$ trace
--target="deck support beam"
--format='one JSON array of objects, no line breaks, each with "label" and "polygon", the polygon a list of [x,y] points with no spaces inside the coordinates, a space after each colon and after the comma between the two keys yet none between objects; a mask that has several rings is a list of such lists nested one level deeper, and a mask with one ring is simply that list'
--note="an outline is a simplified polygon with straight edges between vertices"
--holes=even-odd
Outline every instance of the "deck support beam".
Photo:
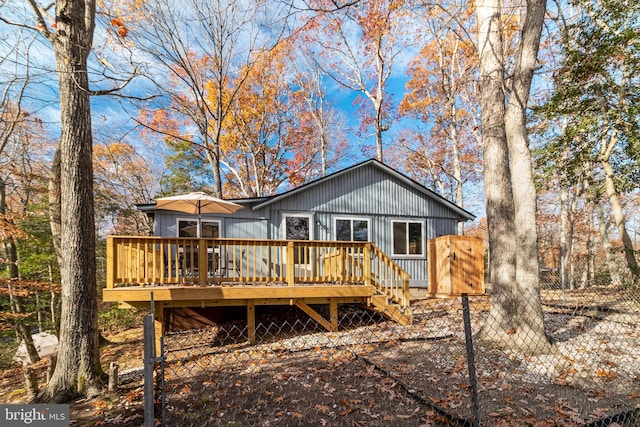
[{"label": "deck support beam", "polygon": [[338,304],[337,299],[331,297],[329,306],[330,314],[330,322],[335,331],[338,329]]},{"label": "deck support beam", "polygon": [[247,305],[247,312],[248,338],[249,344],[255,344],[256,340],[256,327],[255,304],[255,300],[248,300]]},{"label": "deck support beam", "polygon": [[337,330],[337,323],[335,326],[330,322],[325,319],[316,311],[312,308],[305,302],[301,300],[296,300],[295,305],[317,322],[327,330],[333,332]]},{"label": "deck support beam", "polygon": [[156,343],[155,348],[155,357],[159,357],[161,354],[161,345],[160,347],[161,339],[165,331],[164,324],[165,326],[165,313],[164,304],[161,302],[154,302],[154,319],[155,339]]}]

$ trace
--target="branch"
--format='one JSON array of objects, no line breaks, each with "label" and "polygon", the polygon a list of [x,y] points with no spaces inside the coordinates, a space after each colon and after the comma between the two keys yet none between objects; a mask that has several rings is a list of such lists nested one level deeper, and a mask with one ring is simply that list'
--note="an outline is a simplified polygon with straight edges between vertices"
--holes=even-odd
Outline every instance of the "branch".
[{"label": "branch", "polygon": [[47,7],[43,7],[38,3],[34,0],[26,0],[31,7],[34,12],[38,25],[37,27],[31,27],[24,24],[17,24],[20,26],[38,31],[42,33],[49,41],[53,41],[54,35],[49,29],[46,22],[45,17],[51,22],[55,22],[55,19],[47,11],[53,7],[54,7],[54,3],[49,4]]},{"label": "branch", "polygon": [[48,32],[44,26],[45,30],[45,31],[38,27],[35,27],[22,23],[11,21],[5,18],[4,16],[0,15],[0,22],[2,22],[8,25],[31,30],[40,32]]},{"label": "branch", "polygon": [[[99,96],[110,95],[120,91],[124,89],[137,75],[137,68],[135,68],[129,77],[119,86],[111,89],[93,90],[89,91],[90,96]],[[123,98],[127,99],[144,101],[154,99],[160,95],[153,95],[146,97],[139,97],[127,95],[118,95]]]},{"label": "branch", "polygon": [[[354,0],[341,4],[336,0],[331,0],[331,2],[334,7],[332,8],[320,8],[311,6],[307,0],[304,3],[306,7],[304,8],[296,8],[300,11],[303,11],[325,13],[332,13],[341,10],[346,9],[359,4],[361,0]],[[292,4],[291,6],[293,9],[294,7]]]}]

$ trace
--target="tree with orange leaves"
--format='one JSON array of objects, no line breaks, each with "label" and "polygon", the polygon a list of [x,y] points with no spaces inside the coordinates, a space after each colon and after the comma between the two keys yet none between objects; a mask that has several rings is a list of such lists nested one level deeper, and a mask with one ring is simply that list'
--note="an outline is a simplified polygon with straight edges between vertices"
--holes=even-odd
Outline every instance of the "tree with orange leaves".
[{"label": "tree with orange leaves", "polygon": [[[137,57],[146,76],[153,84],[159,96],[152,105],[140,105],[141,109],[155,110],[157,114],[140,121],[143,125],[174,143],[180,141],[195,147],[192,153],[198,156],[211,167],[212,192],[218,197],[222,197],[224,183],[222,141],[230,130],[224,126],[233,108],[237,108],[238,97],[255,63],[255,52],[273,47],[281,35],[275,24],[280,13],[263,0],[249,3],[237,0],[230,0],[211,2],[190,1],[182,3],[179,8],[166,0],[149,0],[144,2],[130,2],[132,13],[135,17],[135,30],[128,31],[127,40],[135,51],[141,53]],[[161,117],[168,117],[172,122],[162,123]]]},{"label": "tree with orange leaves", "polygon": [[378,160],[383,161],[384,157],[383,133],[388,130],[393,118],[390,95],[387,88],[394,64],[403,48],[402,25],[408,14],[404,0],[383,0],[359,2],[337,9],[334,2],[323,0],[314,0],[308,6],[313,15],[303,32],[306,45],[320,68],[337,83],[343,87],[359,94],[357,101],[361,107],[361,130],[365,135],[371,131],[375,136],[375,153]]},{"label": "tree with orange leaves", "polygon": [[409,80],[406,86],[408,90],[399,108],[401,114],[418,120],[425,125],[411,133],[408,129],[399,141],[404,151],[398,156],[403,158],[405,167],[411,174],[424,180],[429,179],[435,183],[441,194],[452,199],[460,206],[464,206],[463,184],[468,181],[479,182],[481,166],[478,96],[476,80],[478,72],[477,57],[474,44],[467,31],[473,26],[473,9],[465,2],[448,2],[448,9],[437,8],[425,12],[422,18],[421,48],[418,54],[411,62],[408,70]]},{"label": "tree with orange leaves", "polygon": [[94,145],[93,161],[95,174],[95,198],[97,221],[101,227],[106,227],[105,232],[111,234],[146,235],[152,232],[152,223],[148,217],[135,209],[135,203],[144,203],[153,198],[157,189],[158,177],[152,173],[152,168],[147,160],[138,153],[132,145],[121,141],[116,141],[109,143],[99,143]]},{"label": "tree with orange leaves", "polygon": [[228,171],[226,178],[226,193],[244,197],[259,197],[273,194],[294,177],[303,176],[314,163],[314,159],[320,147],[314,142],[314,134],[307,132],[307,128],[301,125],[307,105],[302,98],[296,95],[297,91],[292,83],[293,75],[287,71],[287,65],[294,60],[294,52],[288,43],[282,42],[273,49],[257,52],[241,88],[237,93],[237,108],[232,108],[223,126],[228,130],[221,140],[221,150],[225,167]]}]

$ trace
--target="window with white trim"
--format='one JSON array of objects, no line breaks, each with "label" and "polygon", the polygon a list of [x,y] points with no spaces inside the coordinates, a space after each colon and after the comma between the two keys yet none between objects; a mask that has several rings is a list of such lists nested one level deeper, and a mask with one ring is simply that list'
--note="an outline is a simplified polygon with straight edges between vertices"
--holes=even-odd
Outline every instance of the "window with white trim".
[{"label": "window with white trim", "polygon": [[334,222],[335,226],[335,239],[339,241],[369,241],[369,219],[357,218],[335,218]]},{"label": "window with white trim", "polygon": [[191,237],[214,238],[220,237],[220,221],[216,220],[200,220],[200,227],[198,227],[198,220],[186,219],[177,219],[177,237]]},{"label": "window with white trim", "polygon": [[424,226],[423,222],[411,221],[392,221],[393,255],[420,256],[424,254],[423,246]]}]

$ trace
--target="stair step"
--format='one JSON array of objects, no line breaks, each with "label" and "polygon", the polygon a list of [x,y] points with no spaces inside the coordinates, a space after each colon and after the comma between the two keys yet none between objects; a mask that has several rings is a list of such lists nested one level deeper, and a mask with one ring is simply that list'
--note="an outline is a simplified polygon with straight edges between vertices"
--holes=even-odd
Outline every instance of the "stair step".
[{"label": "stair step", "polygon": [[412,314],[410,310],[403,310],[400,304],[393,302],[389,302],[389,298],[385,295],[373,295],[371,299],[372,304],[377,310],[388,318],[404,326],[412,324]]},{"label": "stair step", "polygon": [[388,298],[386,295],[374,295],[370,298],[372,299],[372,304],[378,307],[384,307],[388,306],[389,303]]}]

